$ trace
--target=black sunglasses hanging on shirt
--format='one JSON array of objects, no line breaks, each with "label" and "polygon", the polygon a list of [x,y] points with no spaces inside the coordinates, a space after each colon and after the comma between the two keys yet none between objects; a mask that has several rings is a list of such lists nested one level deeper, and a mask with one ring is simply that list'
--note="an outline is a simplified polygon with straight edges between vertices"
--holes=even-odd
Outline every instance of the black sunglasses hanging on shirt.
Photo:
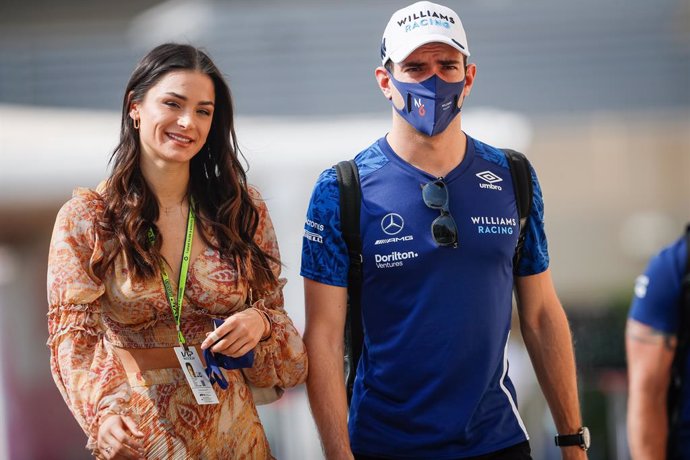
[{"label": "black sunglasses hanging on shirt", "polygon": [[458,247],[458,231],[456,223],[449,210],[449,195],[447,187],[441,177],[422,186],[422,195],[425,205],[432,209],[440,211],[440,216],[433,220],[431,227],[432,236],[435,242],[440,246]]}]

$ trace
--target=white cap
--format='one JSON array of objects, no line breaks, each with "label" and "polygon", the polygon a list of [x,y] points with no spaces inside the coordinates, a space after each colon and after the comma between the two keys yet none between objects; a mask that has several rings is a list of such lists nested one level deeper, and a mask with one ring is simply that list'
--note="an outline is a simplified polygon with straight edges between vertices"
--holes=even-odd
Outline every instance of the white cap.
[{"label": "white cap", "polygon": [[470,56],[465,30],[457,13],[447,7],[427,1],[420,1],[395,12],[389,21],[384,32],[381,47],[381,56],[383,65],[390,59],[395,63],[400,63],[419,47],[428,43],[437,42],[448,44],[456,49],[466,56]]}]

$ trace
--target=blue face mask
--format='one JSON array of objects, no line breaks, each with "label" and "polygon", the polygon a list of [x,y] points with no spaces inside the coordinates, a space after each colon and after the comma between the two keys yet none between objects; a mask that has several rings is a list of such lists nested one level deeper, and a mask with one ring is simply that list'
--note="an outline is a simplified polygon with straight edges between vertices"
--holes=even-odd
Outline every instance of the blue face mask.
[{"label": "blue face mask", "polygon": [[465,79],[456,83],[449,83],[443,80],[435,74],[423,82],[417,83],[408,83],[397,81],[389,71],[390,80],[403,97],[404,106],[401,110],[394,106],[397,112],[411,125],[420,132],[428,136],[433,136],[444,131],[461,110],[458,106],[458,102],[462,94],[465,84]]}]

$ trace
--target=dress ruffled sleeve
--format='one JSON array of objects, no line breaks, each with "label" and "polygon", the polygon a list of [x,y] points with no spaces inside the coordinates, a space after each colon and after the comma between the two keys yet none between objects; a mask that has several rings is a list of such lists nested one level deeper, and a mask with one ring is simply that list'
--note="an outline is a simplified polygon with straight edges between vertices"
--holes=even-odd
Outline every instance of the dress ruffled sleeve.
[{"label": "dress ruffled sleeve", "polygon": [[[255,293],[253,298],[258,299],[252,306],[267,314],[271,323],[271,334],[269,338],[259,343],[255,349],[254,366],[243,370],[245,376],[249,382],[258,387],[274,387],[286,388],[295,386],[304,382],[307,375],[307,357],[306,348],[300,335],[284,308],[283,288],[286,283],[285,278],[280,278],[280,263],[272,263],[272,268],[280,282],[272,289],[259,295]],[[279,249],[273,226],[266,206],[256,189],[250,189],[257,205],[260,215],[260,219],[256,237],[257,244],[268,254],[280,261]]]},{"label": "dress ruffled sleeve", "polygon": [[47,342],[51,356],[51,371],[58,388],[69,408],[88,437],[87,449],[95,449],[100,419],[107,414],[125,414],[130,395],[130,390],[122,364],[104,338],[104,328],[101,318],[100,299],[105,291],[104,285],[95,275],[91,267],[94,261],[103,256],[103,249],[94,228],[97,209],[102,206],[102,202],[95,192],[80,190],[60,209],[56,220],[50,246],[47,281],[49,307],[48,316],[49,337]]}]

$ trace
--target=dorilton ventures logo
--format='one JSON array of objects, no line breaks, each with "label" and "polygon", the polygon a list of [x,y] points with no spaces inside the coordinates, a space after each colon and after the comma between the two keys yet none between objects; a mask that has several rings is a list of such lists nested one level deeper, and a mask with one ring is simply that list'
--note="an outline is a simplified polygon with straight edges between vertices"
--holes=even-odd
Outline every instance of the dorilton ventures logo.
[{"label": "dorilton ventures logo", "polygon": [[403,252],[395,251],[388,254],[374,254],[375,261],[377,268],[387,268],[400,267],[404,265],[404,261],[409,259],[413,259],[418,257],[418,253],[411,251]]},{"label": "dorilton ventures logo", "polygon": [[503,179],[492,172],[487,170],[476,174],[476,176],[484,181],[484,183],[480,182],[479,185],[480,188],[495,190],[502,190],[502,187],[498,185],[494,185],[497,183],[503,181]]}]

